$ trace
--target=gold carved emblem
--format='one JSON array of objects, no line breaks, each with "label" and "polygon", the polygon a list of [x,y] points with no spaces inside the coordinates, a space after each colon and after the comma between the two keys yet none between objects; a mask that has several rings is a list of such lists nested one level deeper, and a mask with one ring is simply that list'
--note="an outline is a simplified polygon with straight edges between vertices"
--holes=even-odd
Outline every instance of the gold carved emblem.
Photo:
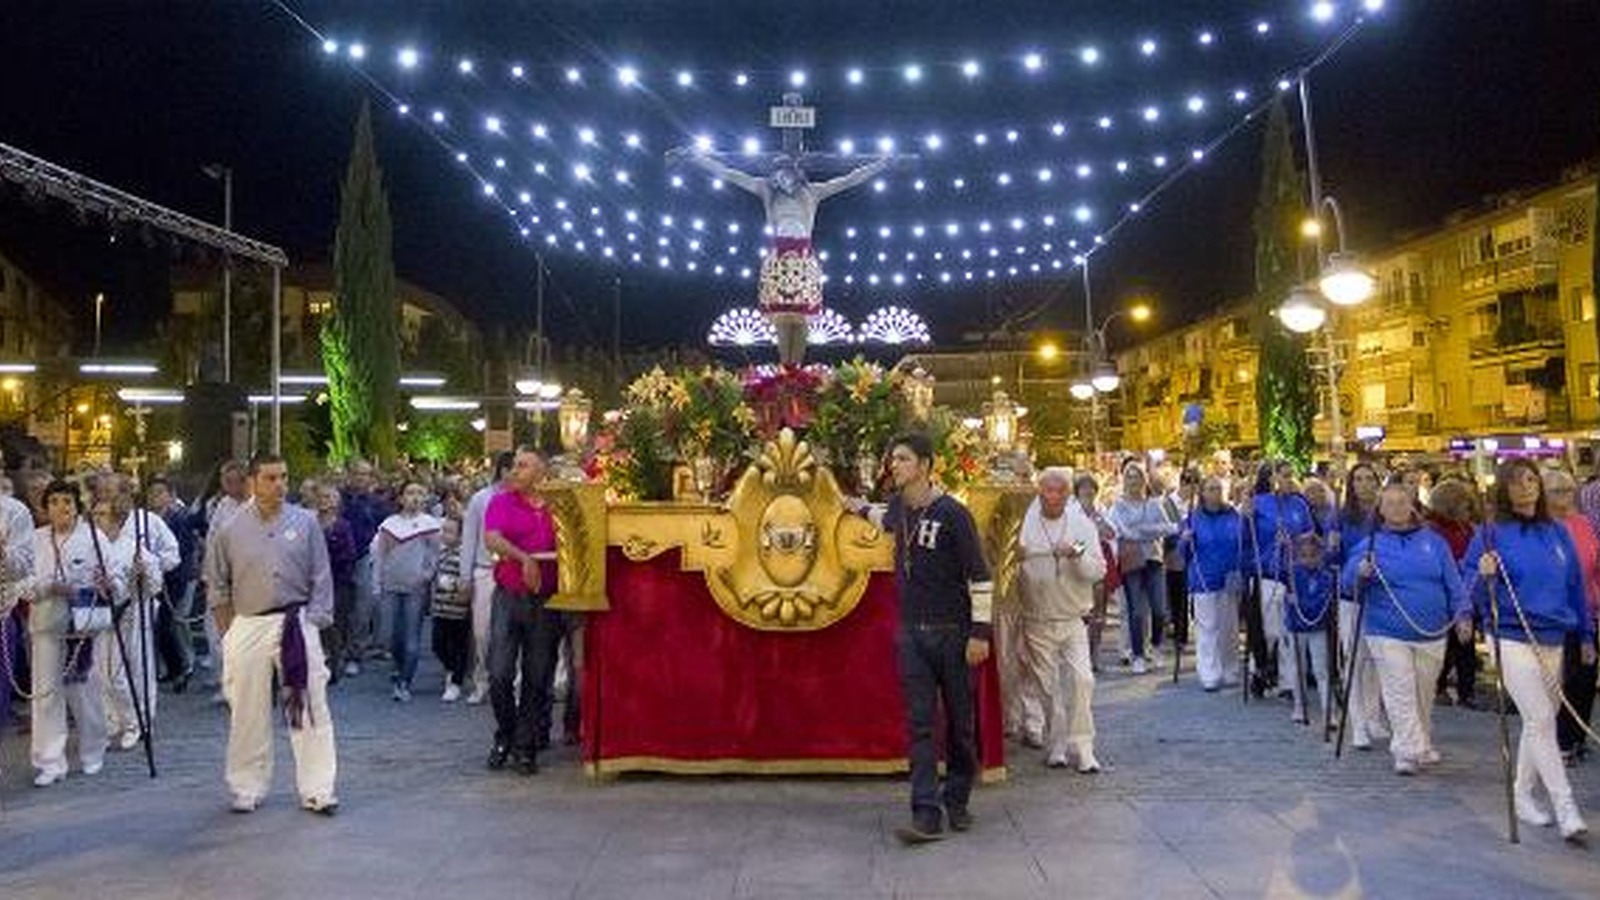
[{"label": "gold carved emblem", "polygon": [[892,571],[890,539],[865,520],[845,511],[843,497],[831,473],[818,464],[808,445],[786,429],[765,447],[737,483],[725,508],[698,504],[630,504],[611,508],[608,517],[608,543],[621,548],[628,560],[645,561],[673,548],[680,549],[682,570],[704,572],[710,593],[724,613],[753,628],[771,631],[819,630],[849,615],[865,591],[871,571]]}]

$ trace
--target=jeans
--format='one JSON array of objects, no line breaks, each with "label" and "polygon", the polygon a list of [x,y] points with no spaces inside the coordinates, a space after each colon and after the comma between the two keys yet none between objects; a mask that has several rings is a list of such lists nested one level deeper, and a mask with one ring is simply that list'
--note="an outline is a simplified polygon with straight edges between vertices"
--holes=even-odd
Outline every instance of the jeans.
[{"label": "jeans", "polygon": [[394,665],[394,682],[409,688],[415,676],[419,662],[424,614],[427,607],[428,597],[425,590],[404,592],[386,592],[384,605],[391,607],[392,613],[391,653]]},{"label": "jeans", "polygon": [[356,602],[356,586],[354,582],[343,582],[335,581],[333,589],[334,602],[333,625],[323,631],[325,651],[333,680],[337,680],[340,670],[346,659],[359,659],[359,653],[354,651],[352,643]]},{"label": "jeans", "polygon": [[1131,650],[1135,657],[1145,657],[1145,625],[1147,619],[1150,623],[1150,643],[1154,646],[1160,646],[1159,636],[1165,626],[1165,575],[1160,563],[1151,561],[1124,573],[1125,619],[1129,633]]},{"label": "jeans", "polygon": [[[492,598],[488,659],[490,697],[496,720],[495,741],[533,760],[537,749],[540,713],[549,692],[560,634],[556,626],[555,614],[543,607],[548,598],[511,592],[497,585]],[[519,696],[516,681],[521,674],[521,690]]]},{"label": "jeans", "polygon": [[[1597,665],[1593,664],[1584,665],[1581,660],[1582,638],[1575,634],[1568,634],[1563,657],[1563,690],[1568,702],[1578,711],[1584,725],[1591,721],[1596,694]],[[1563,752],[1572,752],[1584,747],[1586,735],[1579,723],[1563,706],[1559,711],[1557,724],[1558,744]]]},{"label": "jeans", "polygon": [[1452,628],[1446,637],[1447,642],[1445,660],[1436,685],[1436,693],[1443,693],[1453,673],[1456,686],[1457,697],[1460,702],[1474,701],[1478,666],[1475,642],[1471,640],[1462,643]]},{"label": "jeans", "polygon": [[168,679],[179,678],[192,671],[194,664],[194,650],[190,619],[194,605],[196,585],[192,579],[168,578],[165,593],[168,601],[158,606],[156,633],[157,649]]},{"label": "jeans", "polygon": [[[942,807],[960,809],[966,807],[976,775],[974,704],[969,668],[965,656],[969,628],[961,625],[935,626],[904,625],[896,638],[902,687],[907,710],[913,815]],[[942,702],[947,717],[945,757],[947,772],[941,798],[938,771],[939,754],[934,741],[936,707]]]}]

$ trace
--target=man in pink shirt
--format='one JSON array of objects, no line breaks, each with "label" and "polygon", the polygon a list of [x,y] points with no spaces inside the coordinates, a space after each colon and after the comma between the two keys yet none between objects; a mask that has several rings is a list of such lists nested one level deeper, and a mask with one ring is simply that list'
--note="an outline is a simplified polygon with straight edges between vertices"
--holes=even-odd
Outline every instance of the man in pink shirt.
[{"label": "man in pink shirt", "polygon": [[[496,558],[490,624],[488,663],[491,702],[496,720],[496,732],[488,763],[489,769],[502,769],[509,759],[519,773],[536,774],[539,712],[549,690],[560,635],[559,614],[544,607],[557,586],[555,525],[540,490],[546,471],[546,463],[539,451],[524,447],[517,450],[509,477],[509,488],[492,497],[485,514],[484,543]],[[517,677],[520,672],[521,691],[518,697]]]}]

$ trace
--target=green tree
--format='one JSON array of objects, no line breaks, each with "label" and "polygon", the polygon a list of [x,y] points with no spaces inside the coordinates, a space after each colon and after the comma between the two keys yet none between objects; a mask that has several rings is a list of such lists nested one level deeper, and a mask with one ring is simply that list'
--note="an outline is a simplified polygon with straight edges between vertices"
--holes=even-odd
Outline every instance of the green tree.
[{"label": "green tree", "polygon": [[483,438],[471,425],[472,415],[446,413],[433,413],[413,417],[406,432],[402,434],[400,442],[402,448],[412,462],[426,461],[436,464],[445,464],[482,455]]},{"label": "green tree", "polygon": [[1253,324],[1261,354],[1257,389],[1260,446],[1267,457],[1287,459],[1303,470],[1309,466],[1313,447],[1314,388],[1304,338],[1286,331],[1274,313],[1299,278],[1297,236],[1299,223],[1305,214],[1305,185],[1296,164],[1287,112],[1281,97],[1272,107],[1264,133],[1262,178],[1253,218],[1255,241],[1254,261],[1256,301]]},{"label": "green tree", "polygon": [[364,103],[357,121],[351,159],[341,191],[341,215],[334,242],[335,306],[321,331],[322,356],[328,380],[332,429],[331,454],[336,462],[367,454],[386,466],[396,458],[396,407],[398,402],[399,342],[395,276],[392,255],[392,221],[376,158],[369,105]]}]

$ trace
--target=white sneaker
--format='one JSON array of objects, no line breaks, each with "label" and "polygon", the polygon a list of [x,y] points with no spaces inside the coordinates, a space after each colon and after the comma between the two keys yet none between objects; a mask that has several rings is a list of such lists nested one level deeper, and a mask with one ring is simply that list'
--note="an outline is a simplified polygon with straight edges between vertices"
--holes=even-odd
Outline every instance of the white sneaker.
[{"label": "white sneaker", "polygon": [[1540,804],[1531,793],[1526,793],[1517,792],[1514,801],[1514,808],[1518,819],[1527,824],[1536,827],[1548,827],[1554,824],[1554,819],[1549,811]]},{"label": "white sneaker", "polygon": [[461,698],[461,691],[458,685],[453,682],[448,682],[441,697],[441,701],[445,703],[455,703]]},{"label": "white sneaker", "polygon": [[1423,752],[1419,759],[1421,764],[1427,766],[1437,765],[1442,761],[1442,755],[1435,749],[1430,747]]},{"label": "white sneaker", "polygon": [[239,794],[234,794],[230,804],[231,811],[235,813],[246,814],[254,812],[260,806],[260,799],[255,797]]},{"label": "white sneaker", "polygon": [[1132,661],[1132,673],[1136,675],[1142,675],[1148,673],[1148,666],[1144,657],[1135,657]]},{"label": "white sneaker", "polygon": [[488,693],[487,685],[476,684],[466,700],[467,705],[481,705],[487,699]]},{"label": "white sneaker", "polygon": [[1570,842],[1579,842],[1588,832],[1587,826],[1579,813],[1576,803],[1573,799],[1569,798],[1555,805],[1556,817],[1560,832],[1563,838]]},{"label": "white sneaker", "polygon": [[1080,751],[1078,755],[1077,772],[1081,774],[1091,774],[1101,772],[1101,766],[1093,751]]},{"label": "white sneaker", "polygon": [[361,675],[361,667],[358,661],[353,659],[346,662],[343,667],[344,676],[353,677]]},{"label": "white sneaker", "polygon": [[1046,766],[1055,769],[1063,769],[1068,768],[1069,764],[1065,754],[1051,754],[1046,761]]},{"label": "white sneaker", "polygon": [[1396,757],[1394,764],[1394,770],[1397,775],[1404,776],[1413,776],[1417,774],[1419,770],[1417,762],[1412,759],[1404,757]]},{"label": "white sneaker", "polygon": [[128,751],[134,749],[139,745],[141,738],[140,732],[136,729],[131,729],[121,733],[117,746],[121,751]]},{"label": "white sneaker", "polygon": [[408,702],[412,699],[410,690],[402,684],[394,684],[392,691],[392,699],[396,702],[403,703]]},{"label": "white sneaker", "polygon": [[99,774],[103,769],[103,760],[83,764],[81,768],[82,773],[87,776],[91,776]]},{"label": "white sneaker", "polygon": [[64,779],[67,775],[63,772],[41,770],[36,775],[33,781],[34,786],[42,788],[50,786]]}]

